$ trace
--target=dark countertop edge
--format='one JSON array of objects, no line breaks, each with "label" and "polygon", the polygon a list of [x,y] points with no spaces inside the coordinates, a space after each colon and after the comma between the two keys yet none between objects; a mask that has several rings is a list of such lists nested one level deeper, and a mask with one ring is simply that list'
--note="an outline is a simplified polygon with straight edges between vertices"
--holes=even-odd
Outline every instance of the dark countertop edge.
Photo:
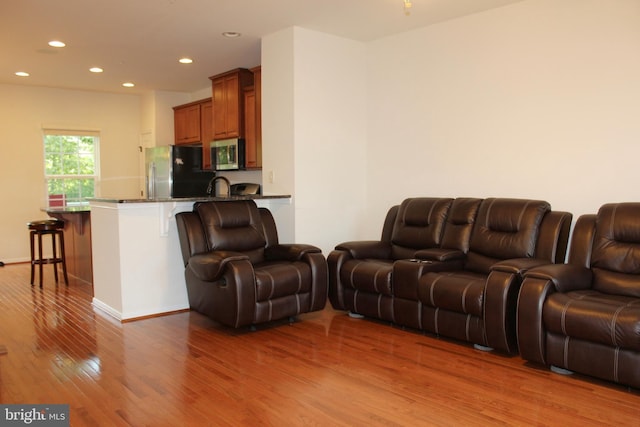
[{"label": "dark countertop edge", "polygon": [[65,206],[47,207],[41,208],[41,210],[50,214],[56,214],[81,213],[90,212],[90,207],[88,204],[81,206]]},{"label": "dark countertop edge", "polygon": [[242,196],[216,197],[200,197],[178,198],[159,198],[155,199],[137,198],[124,198],[120,199],[112,198],[93,198],[87,199],[91,202],[122,203],[150,203],[173,202],[187,202],[210,201],[221,201],[244,200],[254,200],[277,199],[286,199],[292,197],[289,195],[244,195]]}]

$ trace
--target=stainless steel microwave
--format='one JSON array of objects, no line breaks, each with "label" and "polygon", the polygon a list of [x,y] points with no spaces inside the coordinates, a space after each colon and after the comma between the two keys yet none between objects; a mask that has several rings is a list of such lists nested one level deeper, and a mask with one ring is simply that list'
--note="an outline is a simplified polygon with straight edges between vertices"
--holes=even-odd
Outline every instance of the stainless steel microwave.
[{"label": "stainless steel microwave", "polygon": [[245,140],[240,138],[232,138],[234,139],[229,139],[214,141],[210,143],[212,165],[215,170],[236,170],[245,168]]}]

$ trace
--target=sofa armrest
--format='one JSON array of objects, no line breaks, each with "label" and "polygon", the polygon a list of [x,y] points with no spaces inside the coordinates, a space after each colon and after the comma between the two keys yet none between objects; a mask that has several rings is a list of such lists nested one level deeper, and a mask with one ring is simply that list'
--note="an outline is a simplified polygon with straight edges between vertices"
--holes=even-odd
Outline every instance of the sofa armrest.
[{"label": "sofa armrest", "polygon": [[419,250],[414,254],[415,258],[423,260],[440,261],[444,262],[447,261],[463,260],[466,255],[461,250],[444,248],[430,248],[428,249],[423,249]]},{"label": "sofa armrest", "polygon": [[491,266],[491,271],[499,271],[507,273],[516,274],[522,277],[526,272],[534,268],[549,264],[549,261],[541,259],[533,258],[516,258],[514,259],[509,259],[497,262]]},{"label": "sofa armrest", "polygon": [[525,273],[525,277],[527,277],[549,281],[555,288],[556,292],[567,292],[577,290],[590,289],[592,280],[592,270],[579,265],[567,264],[551,264],[535,268]]},{"label": "sofa armrest", "polygon": [[306,253],[321,253],[321,250],[317,247],[306,244],[297,244],[293,243],[291,244],[279,244],[268,247],[265,250],[265,259],[270,260],[275,260],[298,261],[302,259]]},{"label": "sofa armrest", "polygon": [[212,282],[220,279],[224,271],[227,264],[233,261],[248,260],[248,256],[237,252],[227,251],[213,251],[192,256],[189,260],[188,267],[198,279],[203,281]]},{"label": "sofa armrest", "polygon": [[345,242],[336,246],[334,249],[348,252],[351,257],[355,259],[363,259],[367,258],[382,259],[390,259],[391,255],[391,248],[389,243],[381,241],[354,241],[352,242]]}]

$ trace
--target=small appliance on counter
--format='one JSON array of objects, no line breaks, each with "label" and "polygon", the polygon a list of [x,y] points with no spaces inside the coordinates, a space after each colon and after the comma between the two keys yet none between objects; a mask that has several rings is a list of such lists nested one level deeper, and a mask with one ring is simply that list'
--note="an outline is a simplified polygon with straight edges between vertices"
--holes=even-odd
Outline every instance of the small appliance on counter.
[{"label": "small appliance on counter", "polygon": [[240,138],[232,138],[234,139],[229,139],[214,141],[210,143],[211,157],[215,170],[237,170],[245,168],[245,140]]},{"label": "small appliance on counter", "polygon": [[260,185],[255,183],[238,183],[236,184],[232,184],[230,188],[230,194],[238,196],[247,195],[256,195],[260,194]]},{"label": "small appliance on counter", "polygon": [[201,197],[207,196],[207,188],[215,173],[211,170],[202,170],[202,151],[201,147],[170,145],[166,146],[147,148],[145,152],[146,179],[147,189],[147,198],[151,199],[170,198]]}]

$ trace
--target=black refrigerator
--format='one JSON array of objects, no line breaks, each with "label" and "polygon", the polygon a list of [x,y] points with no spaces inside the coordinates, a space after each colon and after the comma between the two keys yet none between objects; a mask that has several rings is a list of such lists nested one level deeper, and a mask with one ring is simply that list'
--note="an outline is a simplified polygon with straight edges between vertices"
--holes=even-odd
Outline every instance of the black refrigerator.
[{"label": "black refrigerator", "polygon": [[145,149],[145,158],[147,193],[148,199],[185,198],[207,196],[207,188],[211,179],[216,176],[213,170],[202,170],[202,147],[171,145],[149,148]]}]

